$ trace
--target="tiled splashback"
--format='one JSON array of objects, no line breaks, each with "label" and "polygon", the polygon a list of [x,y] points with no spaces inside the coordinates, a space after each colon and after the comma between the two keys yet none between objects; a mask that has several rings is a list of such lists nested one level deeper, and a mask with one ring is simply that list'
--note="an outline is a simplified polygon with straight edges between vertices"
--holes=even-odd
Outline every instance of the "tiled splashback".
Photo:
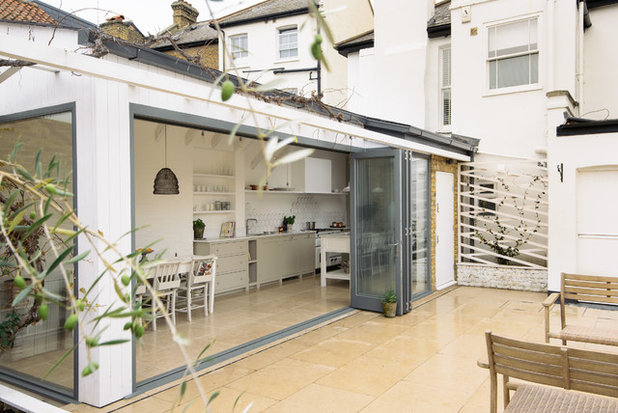
[{"label": "tiled splashback", "polygon": [[306,194],[297,195],[289,194],[263,194],[262,196],[254,195],[247,197],[245,207],[246,219],[252,218],[257,219],[257,225],[254,221],[249,224],[250,233],[260,233],[266,231],[276,231],[282,224],[283,216],[296,215],[294,230],[300,230],[305,228],[305,221],[315,221],[316,228],[324,228],[330,226],[333,221],[348,223],[348,207],[347,203],[348,195],[328,195]]}]

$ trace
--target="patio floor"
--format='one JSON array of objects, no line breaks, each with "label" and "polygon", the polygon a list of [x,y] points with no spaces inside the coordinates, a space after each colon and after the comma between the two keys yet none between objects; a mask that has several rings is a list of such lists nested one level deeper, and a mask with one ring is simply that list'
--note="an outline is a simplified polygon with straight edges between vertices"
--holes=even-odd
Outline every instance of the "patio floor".
[{"label": "patio floor", "polygon": [[[241,395],[235,411],[240,412],[252,402],[251,412],[480,412],[489,410],[489,372],[476,366],[477,360],[485,358],[484,332],[489,329],[498,334],[543,343],[544,337],[542,301],[546,294],[477,288],[460,287],[420,306],[405,316],[388,319],[379,314],[362,311],[286,341],[203,375],[199,379],[207,393],[221,391],[211,406],[211,412],[231,412],[235,399]],[[180,391],[178,384],[168,385],[132,399],[120,401],[103,409],[97,409],[84,405],[72,405],[64,408],[77,412],[108,411],[161,413],[171,411]],[[615,325],[618,320],[618,312],[581,307],[568,306],[570,321],[598,327]],[[187,412],[204,412],[195,385],[189,383],[182,403],[172,411],[182,412],[188,404]],[[617,351],[606,346],[578,345],[585,348]],[[554,311],[552,325],[559,326],[559,315]]]}]

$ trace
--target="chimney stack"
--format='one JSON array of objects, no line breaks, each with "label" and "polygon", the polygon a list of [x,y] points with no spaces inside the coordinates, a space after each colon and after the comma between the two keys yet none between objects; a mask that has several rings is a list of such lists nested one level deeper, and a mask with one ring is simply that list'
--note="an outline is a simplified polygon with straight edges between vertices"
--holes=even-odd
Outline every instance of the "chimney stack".
[{"label": "chimney stack", "polygon": [[126,21],[124,15],[118,15],[106,19],[106,22],[99,25],[100,29],[105,33],[115,38],[129,42],[141,44],[145,39],[143,35],[131,21]]},{"label": "chimney stack", "polygon": [[173,21],[174,25],[176,25],[178,29],[181,29],[192,24],[196,23],[199,11],[183,0],[177,0],[171,4],[173,11]]}]

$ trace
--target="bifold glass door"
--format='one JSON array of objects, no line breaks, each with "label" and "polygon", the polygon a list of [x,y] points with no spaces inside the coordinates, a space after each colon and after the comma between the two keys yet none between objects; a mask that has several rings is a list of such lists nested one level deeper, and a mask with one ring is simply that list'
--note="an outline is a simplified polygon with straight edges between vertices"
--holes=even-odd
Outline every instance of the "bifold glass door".
[{"label": "bifold glass door", "polygon": [[412,300],[430,292],[430,262],[429,233],[430,229],[429,158],[406,151],[390,149],[377,149],[353,155],[351,165],[351,260],[352,266],[351,289],[351,306],[357,308],[381,312],[380,298],[389,289],[394,289],[398,298],[398,315],[412,310]]},{"label": "bifold glass door", "polygon": [[385,149],[353,154],[351,166],[351,250],[352,275],[351,280],[351,307],[375,311],[381,311],[380,299],[388,289],[393,289],[398,297],[398,314],[404,312],[402,296],[402,263],[401,259],[402,231],[401,151]]}]

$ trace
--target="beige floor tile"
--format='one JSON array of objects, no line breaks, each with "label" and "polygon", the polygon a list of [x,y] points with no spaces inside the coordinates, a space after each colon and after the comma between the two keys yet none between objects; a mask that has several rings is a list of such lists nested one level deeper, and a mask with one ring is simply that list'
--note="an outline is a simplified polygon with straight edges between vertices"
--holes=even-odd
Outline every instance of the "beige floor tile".
[{"label": "beige floor tile", "polygon": [[405,336],[397,336],[367,352],[365,356],[372,357],[384,360],[394,360],[402,364],[413,368],[416,367],[438,352],[443,347],[437,342],[426,340],[420,338]]},{"label": "beige floor tile", "polygon": [[340,326],[338,321],[321,328],[311,331],[296,338],[293,341],[298,344],[310,346],[318,344],[323,341],[331,338],[349,329],[348,328]]},{"label": "beige floor tile", "polygon": [[265,411],[269,413],[292,413],[301,413],[305,412],[310,413],[336,413],[357,412],[374,400],[374,398],[366,395],[314,384],[311,384],[294,394],[290,397]]},{"label": "beige floor tile", "polygon": [[436,354],[420,366],[412,371],[404,380],[416,384],[421,384],[448,391],[450,395],[463,403],[475,392],[480,385],[487,377],[487,371],[479,367],[475,359],[454,356],[443,354]]},{"label": "beige floor tile", "polygon": [[345,340],[336,337],[321,342],[314,346],[290,356],[290,358],[311,363],[316,363],[327,366],[335,367],[339,367],[358,357],[372,349],[375,345],[366,342]]},{"label": "beige floor tile", "polygon": [[452,397],[449,391],[444,388],[437,388],[403,381],[398,383],[379,397],[360,412],[367,413],[402,412],[425,413],[456,413],[463,406],[462,402]]},{"label": "beige floor tile", "polygon": [[[217,396],[208,404],[209,412],[214,413],[220,413],[243,412],[245,408],[251,405],[249,412],[254,413],[261,412],[278,402],[277,401],[266,397],[248,392],[242,392],[235,389],[223,388],[218,391]],[[172,411],[174,412],[181,413],[203,413],[205,410],[205,404],[202,399],[195,399],[184,402]]]},{"label": "beige floor tile", "polygon": [[284,359],[229,384],[228,387],[242,391],[247,391],[274,399],[278,400],[282,400],[287,397],[320,378],[331,372],[333,368],[322,365],[316,364],[290,359]]},{"label": "beige floor tile", "polygon": [[[241,367],[234,364],[201,376],[198,379],[202,387],[203,391],[208,394],[212,394],[212,392],[239,378],[244,377],[254,372],[254,370]],[[155,395],[157,398],[171,402],[178,401],[180,392],[180,386],[178,385],[158,393]],[[190,379],[188,379],[186,390],[183,399],[188,400],[198,397],[199,393],[196,384]]]},{"label": "beige floor tile", "polygon": [[373,319],[346,331],[338,335],[337,338],[348,340],[357,341],[373,344],[381,344],[400,334],[407,329],[403,326],[382,321],[379,317],[378,319]]},{"label": "beige floor tile", "polygon": [[487,349],[484,335],[477,334],[475,335],[465,334],[460,336],[455,340],[440,350],[440,353],[443,354],[468,358],[475,360],[483,359],[487,360]]},{"label": "beige floor tile", "polygon": [[276,346],[252,355],[237,362],[234,365],[238,367],[242,367],[256,370],[261,369],[294,354],[307,349],[307,346],[296,342],[295,340],[290,340],[292,341],[285,342]]},{"label": "beige floor tile", "polygon": [[413,368],[396,360],[387,360],[363,356],[352,361],[317,381],[316,383],[322,385],[372,396],[378,396],[409,374]]}]

